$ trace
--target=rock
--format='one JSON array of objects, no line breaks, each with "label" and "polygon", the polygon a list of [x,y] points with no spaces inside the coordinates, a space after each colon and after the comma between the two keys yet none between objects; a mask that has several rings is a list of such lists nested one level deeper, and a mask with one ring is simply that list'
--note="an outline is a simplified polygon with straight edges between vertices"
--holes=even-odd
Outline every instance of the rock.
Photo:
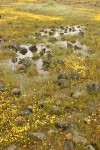
[{"label": "rock", "polygon": [[30,58],[25,58],[21,59],[18,63],[18,64],[22,64],[23,65],[26,67],[28,67],[32,65],[32,59]]},{"label": "rock", "polygon": [[49,60],[43,60],[43,67],[44,65],[45,69],[48,69],[50,67],[50,63]]},{"label": "rock", "polygon": [[25,55],[27,53],[27,49],[23,47],[21,47],[19,51],[19,53],[22,53],[20,54]]},{"label": "rock", "polygon": [[71,93],[70,96],[71,97],[76,98],[80,98],[78,97],[82,96],[83,92],[77,91],[75,93]]},{"label": "rock", "polygon": [[73,136],[73,142],[77,144],[78,143],[83,145],[87,145],[88,143],[87,139],[79,134],[78,132],[75,132]]},{"label": "rock", "polygon": [[34,53],[35,52],[38,50],[36,46],[37,45],[33,45],[29,47],[29,50]]},{"label": "rock", "polygon": [[50,112],[54,114],[58,114],[60,112],[60,108],[58,106],[54,105],[53,105],[51,106],[50,107]]},{"label": "rock", "polygon": [[60,26],[60,29],[63,30],[66,28],[64,26]]},{"label": "rock", "polygon": [[88,145],[86,148],[86,150],[96,150],[92,145]]},{"label": "rock", "polygon": [[65,28],[64,33],[67,33],[67,29],[66,30]]},{"label": "rock", "polygon": [[12,60],[13,63],[16,63],[17,62],[17,58],[15,57],[13,57]]},{"label": "rock", "polygon": [[62,31],[60,34],[61,36],[65,34],[63,33]]},{"label": "rock", "polygon": [[38,106],[42,108],[44,107],[44,100],[40,100],[39,102],[38,100]]},{"label": "rock", "polygon": [[99,91],[100,89],[100,84],[96,82],[93,82],[86,85],[88,86],[86,87],[88,92],[89,90],[90,92],[95,91]]},{"label": "rock", "polygon": [[79,46],[75,45],[74,46],[74,50],[81,50],[81,48]]},{"label": "rock", "polygon": [[4,83],[0,82],[0,91],[4,90],[5,86]]},{"label": "rock", "polygon": [[15,88],[11,90],[11,93],[16,96],[19,96],[21,94],[21,90],[19,88]]},{"label": "rock", "polygon": [[53,31],[49,31],[49,35],[52,36],[54,35],[54,32]]},{"label": "rock", "polygon": [[10,50],[15,50],[16,52],[20,50],[20,46],[17,44],[13,45],[10,45],[6,48],[12,49]]},{"label": "rock", "polygon": [[33,139],[34,140],[35,139],[41,141],[45,139],[46,139],[46,134],[42,133],[44,132],[39,131],[37,132],[29,132],[29,137]]},{"label": "rock", "polygon": [[69,28],[69,32],[73,31],[72,30],[72,28]]},{"label": "rock", "polygon": [[68,78],[64,75],[66,74],[60,73],[58,76],[58,80],[61,79],[66,79]]},{"label": "rock", "polygon": [[35,35],[36,36],[41,36],[41,33],[40,32],[36,32]]},{"label": "rock", "polygon": [[77,42],[74,40],[72,40],[71,43],[75,44]]},{"label": "rock", "polygon": [[62,128],[64,130],[69,130],[75,126],[73,123],[69,122],[60,122],[58,119],[55,123],[55,127],[59,129]]},{"label": "rock", "polygon": [[19,116],[15,118],[15,120],[16,122],[20,122],[22,120],[22,116]]},{"label": "rock", "polygon": [[28,107],[27,105],[27,109],[31,111],[32,112],[33,112],[33,108],[30,104]]},{"label": "rock", "polygon": [[57,64],[64,65],[64,60],[59,60],[58,59]]},{"label": "rock", "polygon": [[51,37],[49,40],[49,42],[55,43],[57,40],[57,38],[55,37]]},{"label": "rock", "polygon": [[10,145],[7,150],[17,150],[17,147],[14,145]]},{"label": "rock", "polygon": [[39,54],[41,55],[39,56],[43,56],[45,54],[46,48],[45,48],[41,50]]},{"label": "rock", "polygon": [[71,43],[67,43],[67,47],[69,48],[73,48],[73,45]]},{"label": "rock", "polygon": [[84,37],[84,33],[85,32],[81,31],[79,33],[80,36]]},{"label": "rock", "polygon": [[75,149],[75,145],[71,140],[67,139],[66,138],[64,145],[64,150],[74,150]]},{"label": "rock", "polygon": [[90,118],[89,120],[86,116],[84,119],[84,123],[86,124],[90,123]]},{"label": "rock", "polygon": [[59,79],[58,82],[59,85],[62,85],[68,83],[68,80],[66,79]]},{"label": "rock", "polygon": [[24,116],[29,115],[33,112],[31,109],[30,109],[26,108],[26,109],[21,111],[20,114],[22,115],[26,115]]},{"label": "rock", "polygon": [[95,50],[91,49],[89,49],[88,52],[90,54],[94,54],[95,52]]},{"label": "rock", "polygon": [[43,32],[46,34],[49,32],[46,30]]}]

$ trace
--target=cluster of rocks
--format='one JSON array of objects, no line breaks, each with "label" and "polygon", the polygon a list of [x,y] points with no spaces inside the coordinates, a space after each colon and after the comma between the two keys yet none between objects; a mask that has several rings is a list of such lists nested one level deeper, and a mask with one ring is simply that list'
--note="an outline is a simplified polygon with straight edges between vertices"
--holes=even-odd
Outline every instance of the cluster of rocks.
[{"label": "cluster of rocks", "polygon": [[[38,37],[39,36],[41,36],[41,38],[46,38],[47,42],[47,44],[40,43],[36,44],[20,45],[17,44],[8,46],[7,48],[9,48],[11,50],[15,50],[16,52],[16,57],[12,58],[12,60],[8,63],[12,65],[11,62],[12,62],[14,67],[12,68],[16,68],[17,65],[21,64],[25,66],[29,66],[30,63],[28,62],[30,61],[29,58],[33,61],[36,67],[38,72],[40,73],[47,74],[47,72],[43,70],[45,69],[44,68],[48,69],[46,68],[50,67],[50,62],[45,59],[46,58],[48,54],[48,59],[49,61],[52,56],[50,52],[52,52],[52,51],[47,45],[50,44],[52,48],[53,47],[57,44],[59,45],[59,44],[66,49],[67,48],[71,48],[73,52],[78,53],[80,53],[84,55],[87,55],[87,51],[89,50],[91,50],[84,45],[81,45],[79,41],[75,41],[73,40],[71,41],[63,40],[62,36],[64,35],[68,35],[81,34],[83,37],[84,33],[84,27],[80,26],[62,26],[60,27],[53,27],[45,29],[40,30],[39,32],[35,32],[33,38],[34,36],[34,39]],[[44,37],[47,36],[49,37]],[[24,72],[23,70],[22,72]]]},{"label": "cluster of rocks", "polygon": [[65,35],[70,34],[68,35],[81,34],[79,35],[84,36],[84,30],[83,32],[84,28],[83,26],[61,26],[59,27],[53,27],[45,29],[40,30],[40,32],[35,32],[34,35],[35,37],[33,38],[36,38],[38,36],[44,37],[47,36],[45,37],[49,36],[56,37],[60,37],[61,35]]}]

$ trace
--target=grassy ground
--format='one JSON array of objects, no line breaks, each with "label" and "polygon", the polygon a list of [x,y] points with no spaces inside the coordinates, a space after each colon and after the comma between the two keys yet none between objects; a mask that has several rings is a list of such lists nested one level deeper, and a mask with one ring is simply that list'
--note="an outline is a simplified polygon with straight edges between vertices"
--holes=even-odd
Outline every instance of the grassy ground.
[{"label": "grassy ground", "polygon": [[[100,57],[99,59],[100,51],[100,8],[99,10],[100,5],[99,1],[90,1],[86,2],[85,0],[81,1],[74,0],[69,2],[69,1],[58,0],[54,1],[47,0],[43,1],[27,0],[18,1],[8,0],[0,0],[0,61],[7,59],[14,56],[16,53],[5,48],[12,44],[24,44],[38,42],[42,40],[40,39],[34,41],[31,37],[32,36],[32,32],[39,31],[44,28],[48,27],[68,25],[80,25],[85,26],[85,37],[75,36],[65,37],[66,39],[73,40],[79,39],[81,43],[87,45],[94,50],[94,54],[86,57],[77,55],[70,53],[70,49],[67,53],[59,51],[59,46],[54,47],[52,54],[54,57],[50,59],[51,63],[49,70],[48,68],[49,73],[48,77],[45,79],[41,77],[39,78],[35,78],[36,73],[32,67],[28,68],[25,73],[19,74],[13,71],[9,67],[0,65],[0,83],[3,83],[5,85],[5,89],[2,91],[0,91],[0,149],[6,150],[12,144],[16,145],[17,149],[20,150],[62,150],[64,149],[64,143],[66,139],[71,139],[73,142],[73,136],[75,131],[79,132],[84,137],[89,141],[87,145],[91,144],[96,150],[100,150],[100,145],[99,141],[100,137],[99,110],[99,103],[100,95],[99,91],[95,91],[91,92],[87,91],[86,87],[88,83],[95,82],[100,82]],[[80,75],[80,79],[71,79],[69,83],[60,86],[55,82],[57,82],[58,74],[61,72],[65,74],[69,77],[70,68],[76,72]],[[71,130],[56,129],[55,124],[56,119],[57,120],[69,122],[73,122],[76,127]],[[46,137],[43,141],[35,139],[29,136],[29,132],[36,132],[41,131],[45,133]],[[14,88],[18,88],[22,85],[24,87],[21,95],[17,97],[12,94],[11,91]],[[76,146],[73,150],[83,150],[87,149],[85,144],[75,142]],[[22,111],[28,108],[28,106],[32,106],[32,113],[29,115],[23,115]],[[76,97],[70,97],[70,93],[75,93],[79,88],[83,95]],[[59,112],[55,113],[50,110],[51,105],[55,105],[60,108]],[[39,107],[38,101],[44,100],[44,108]],[[56,64],[56,60],[62,60],[63,59],[65,64]],[[87,123],[84,123],[84,118],[88,118]]]}]

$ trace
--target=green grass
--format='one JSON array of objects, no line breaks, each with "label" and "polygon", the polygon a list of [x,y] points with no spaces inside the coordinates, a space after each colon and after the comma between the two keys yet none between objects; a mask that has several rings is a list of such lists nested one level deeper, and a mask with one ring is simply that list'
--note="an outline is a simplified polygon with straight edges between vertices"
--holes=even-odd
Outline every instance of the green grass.
[{"label": "green grass", "polygon": [[[19,16],[18,20],[8,20],[4,22],[0,23],[0,35],[5,42],[1,42],[0,53],[0,62],[4,60],[15,56],[15,52],[7,50],[5,50],[5,47],[15,44],[29,44],[40,43],[44,41],[47,45],[47,39],[38,37],[37,39],[32,39],[33,32],[40,31],[40,30],[48,27],[68,25],[80,25],[85,26],[85,36],[81,37],[80,35],[74,36],[63,36],[62,38],[65,40],[79,40],[81,44],[85,44],[95,51],[95,53],[88,56],[78,56],[77,54],[73,54],[71,49],[62,48],[58,45],[53,46],[49,45],[52,48],[50,60],[47,53],[46,60],[50,62],[50,67],[48,67],[49,75],[45,78],[41,75],[38,74],[36,69],[33,65],[28,68],[21,66],[18,68],[19,70],[14,71],[10,68],[4,65],[0,64],[0,83],[3,83],[5,85],[5,89],[2,91],[0,91],[0,148],[5,150],[12,144],[16,145],[18,150],[51,150],[63,150],[64,146],[65,139],[72,139],[75,130],[79,132],[83,135],[82,136],[87,138],[89,144],[93,145],[95,149],[100,149],[100,145],[99,140],[100,136],[99,129],[99,103],[100,95],[99,91],[95,91],[91,92],[87,90],[87,84],[92,82],[96,82],[100,83],[100,57],[99,59],[100,51],[100,34],[99,30],[100,26],[100,21],[93,20],[94,13],[91,11],[87,11],[75,9],[74,4],[76,8],[81,7],[85,7],[94,8],[98,6],[93,7],[96,2],[89,1],[86,3],[82,3],[86,0],[79,1],[75,0],[70,2],[70,5],[62,5],[69,3],[67,0],[65,1],[60,0],[59,3],[50,0],[43,3],[23,3],[20,5],[12,4],[10,0],[8,1],[4,1],[0,0],[1,9],[4,10],[4,8],[13,8],[14,12],[19,11],[21,15],[23,12],[30,13],[36,15],[41,15],[55,17],[60,17],[64,19],[62,20],[56,21],[32,19],[28,19],[28,17]],[[66,130],[56,129],[55,124],[56,120],[72,122],[77,126],[71,130]],[[29,132],[36,132],[38,131],[42,131],[46,134],[46,138],[42,142],[33,139],[29,137]],[[58,84],[58,77],[59,73],[63,73],[68,77],[69,82],[60,86]],[[21,88],[22,94],[17,97],[11,94],[11,90],[14,88]],[[32,112],[29,116],[21,114],[21,112],[31,105],[32,107]],[[80,78],[76,79],[70,79],[70,72],[72,70],[80,75]],[[54,114],[50,111],[51,105],[56,105],[60,110],[58,114],[54,113]],[[78,97],[70,97],[70,93],[75,93],[79,90],[83,93]],[[87,147],[81,144],[76,144],[75,150],[83,150]],[[44,100],[44,106],[42,109],[38,104],[39,100]],[[4,13],[6,14],[1,14],[3,19],[10,16],[12,14]],[[89,120],[87,124],[84,123],[84,119],[86,116]],[[25,71],[24,73],[20,72],[20,67]],[[34,58],[38,58],[37,54],[35,54]],[[17,121],[18,117],[22,118],[21,120]],[[99,0],[98,5],[99,7]]]}]

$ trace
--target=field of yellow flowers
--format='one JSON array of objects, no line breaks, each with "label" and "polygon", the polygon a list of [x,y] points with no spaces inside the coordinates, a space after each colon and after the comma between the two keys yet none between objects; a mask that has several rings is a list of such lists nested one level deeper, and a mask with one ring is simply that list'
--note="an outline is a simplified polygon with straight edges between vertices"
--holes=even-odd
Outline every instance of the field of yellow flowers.
[{"label": "field of yellow flowers", "polygon": [[80,1],[80,4],[77,0],[71,1],[55,0],[0,0],[0,150],[100,150],[100,72],[100,5],[99,1],[88,1],[88,3],[84,0]]}]

